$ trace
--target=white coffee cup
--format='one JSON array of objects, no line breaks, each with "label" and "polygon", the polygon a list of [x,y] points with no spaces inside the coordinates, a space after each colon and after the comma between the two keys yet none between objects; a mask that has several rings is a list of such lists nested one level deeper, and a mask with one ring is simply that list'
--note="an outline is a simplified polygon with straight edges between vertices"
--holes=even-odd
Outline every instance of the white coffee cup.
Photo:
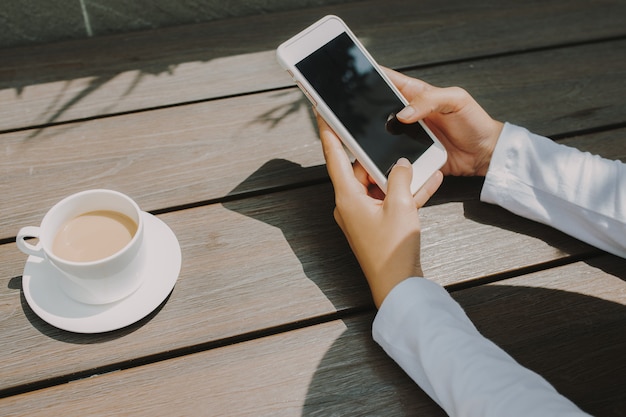
[{"label": "white coffee cup", "polygon": [[[66,294],[77,301],[89,304],[104,304],[114,302],[124,298],[136,291],[141,284],[141,267],[143,263],[143,227],[142,213],[135,201],[123,194],[112,190],[97,189],[80,192],[66,197],[51,208],[44,217],[40,226],[24,226],[18,233],[16,241],[18,248],[25,253],[46,260],[59,271],[59,285]],[[136,224],[136,230],[128,243],[116,252],[100,259],[85,261],[69,260],[57,255],[53,249],[54,240],[68,222],[82,215],[95,212],[112,212],[126,216]],[[37,237],[38,241],[35,245],[26,240]],[[98,239],[97,235],[92,239]]]}]

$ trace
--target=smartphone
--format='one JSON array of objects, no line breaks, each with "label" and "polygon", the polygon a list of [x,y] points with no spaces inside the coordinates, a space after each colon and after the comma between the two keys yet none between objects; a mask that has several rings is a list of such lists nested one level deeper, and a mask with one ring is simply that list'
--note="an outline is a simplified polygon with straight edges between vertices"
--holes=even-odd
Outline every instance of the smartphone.
[{"label": "smartphone", "polygon": [[338,16],[328,15],[277,47],[277,58],[280,64],[291,76],[318,112],[340,138],[345,146],[366,170],[382,191],[386,193],[388,173],[400,157],[405,157],[412,163],[413,173],[411,191],[414,195],[432,174],[444,164],[447,156],[445,149],[426,125],[421,121],[414,124],[403,124],[394,116],[409,103],[391,82],[345,23]]}]

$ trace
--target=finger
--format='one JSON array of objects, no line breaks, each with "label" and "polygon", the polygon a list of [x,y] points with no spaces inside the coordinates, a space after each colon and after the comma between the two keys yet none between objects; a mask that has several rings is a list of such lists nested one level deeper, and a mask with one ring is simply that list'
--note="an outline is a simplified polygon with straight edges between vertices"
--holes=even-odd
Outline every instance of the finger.
[{"label": "finger", "polygon": [[395,115],[402,123],[413,123],[425,118],[430,112],[423,106],[418,106],[417,103],[423,101],[425,97],[428,97],[428,93],[433,90],[441,90],[421,80],[411,77],[390,69],[384,69],[391,80],[405,98],[409,100],[409,104],[401,111]]},{"label": "finger", "polygon": [[350,187],[354,176],[352,165],[339,139],[326,122],[318,115],[317,119],[324,155],[329,175],[337,192]]},{"label": "finger", "polygon": [[363,166],[357,161],[356,160],[353,164],[353,169],[354,175],[360,183],[366,186],[366,187],[373,183],[370,176]]},{"label": "finger", "polygon": [[392,205],[399,204],[405,204],[408,202],[412,202],[413,196],[410,191],[410,187],[412,178],[412,167],[409,161],[405,158],[400,158],[396,164],[392,169],[388,177],[387,194],[385,201]]},{"label": "finger", "polygon": [[408,106],[396,114],[399,121],[406,123],[413,123],[426,118],[434,113],[445,114],[454,113],[463,107],[467,101],[468,95],[466,91],[458,87],[438,88],[432,87],[424,90],[420,93],[413,96]]},{"label": "finger", "polygon": [[337,207],[336,206],[333,212],[334,218],[339,227],[345,232],[343,219],[341,213]]},{"label": "finger", "polygon": [[439,188],[443,181],[443,173],[439,170],[434,173],[418,191],[413,198],[416,206],[418,209],[424,206],[430,198]]},{"label": "finger", "polygon": [[386,196],[385,194],[377,184],[373,183],[369,186],[368,187],[367,192],[369,196],[377,200],[382,201],[384,200]]},{"label": "finger", "polygon": [[423,81],[403,74],[388,68],[382,67],[385,73],[396,87],[397,87],[405,98],[410,101],[414,96],[422,93],[432,87],[431,85]]},{"label": "finger", "polygon": [[371,197],[377,200],[384,200],[385,195],[378,185],[372,177],[358,161],[355,161],[353,165],[354,174],[356,179],[362,184],[367,191],[367,194]]}]

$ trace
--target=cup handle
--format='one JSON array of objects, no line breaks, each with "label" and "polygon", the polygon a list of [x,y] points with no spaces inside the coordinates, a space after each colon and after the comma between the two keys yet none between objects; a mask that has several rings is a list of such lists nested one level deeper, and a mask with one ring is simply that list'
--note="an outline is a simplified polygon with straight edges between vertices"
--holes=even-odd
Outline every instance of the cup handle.
[{"label": "cup handle", "polygon": [[32,226],[27,226],[20,229],[17,235],[16,242],[19,249],[23,252],[27,254],[39,257],[44,258],[44,254],[42,245],[40,240],[35,246],[27,242],[26,239],[31,238],[39,238],[40,234],[40,227]]}]

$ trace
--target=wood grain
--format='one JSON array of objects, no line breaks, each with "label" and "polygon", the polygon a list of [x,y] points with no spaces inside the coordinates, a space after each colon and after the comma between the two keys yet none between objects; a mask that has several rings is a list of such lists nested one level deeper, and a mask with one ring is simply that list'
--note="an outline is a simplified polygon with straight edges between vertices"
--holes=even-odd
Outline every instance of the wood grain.
[{"label": "wood grain", "polygon": [[[346,415],[379,414],[391,416],[420,415],[438,416],[444,414],[375,345],[370,336],[371,315],[360,315],[344,320],[339,320],[118,372],[114,372],[27,394],[0,400],[4,415],[48,413],[70,415],[100,413],[144,415],[208,413],[212,415]],[[577,404],[594,415],[617,416],[624,405],[623,390],[625,379],[626,361],[622,354],[626,348],[626,262],[605,257],[589,263],[577,263],[469,290],[455,292],[454,296],[485,335],[492,337],[519,361],[540,373]],[[603,334],[601,341],[593,336]]]},{"label": "wood grain", "polygon": [[626,14],[626,5],[620,0],[603,1],[601,8],[584,0],[562,0],[517,2],[492,0],[469,4],[461,0],[423,1],[417,6],[407,7],[403,0],[391,0],[383,3],[377,1],[357,2],[326,7],[227,20],[152,31],[29,47],[0,50],[0,101],[4,104],[0,119],[0,131],[159,107],[288,86],[292,82],[279,67],[274,57],[274,49],[282,42],[321,16],[330,13],[342,16],[382,64],[393,67],[419,66],[566,44],[626,35],[622,17]]},{"label": "wood grain", "polygon": [[[516,123],[566,144],[610,158],[626,160],[624,115],[626,3],[619,0],[490,1],[472,4],[458,0],[427,0],[407,8],[407,2],[366,0],[333,6],[50,45],[0,50],[0,133],[0,348],[1,352],[0,407],[3,415],[170,414],[263,415],[442,415],[441,411],[371,342],[370,327],[374,310],[360,270],[332,216],[334,202],[309,105],[276,63],[273,50],[278,43],[329,11],[343,16],[382,64],[403,69],[436,85],[462,85],[496,118]],[[561,233],[478,201],[481,178],[449,178],[422,211],[422,261],[426,277],[449,287],[482,332],[509,351],[517,360],[542,374],[587,411],[597,415],[624,415],[626,261],[603,253]],[[153,314],[125,329],[98,335],[78,335],[53,328],[35,315],[24,300],[21,276],[26,258],[11,240],[21,226],[38,224],[48,208],[67,194],[94,187],[114,188],[135,198],[143,209],[157,213],[177,234],[183,253],[183,268],[173,293]]]},{"label": "wood grain", "polygon": [[455,293],[454,295],[483,334],[494,341],[524,365],[544,376],[565,396],[572,399],[588,413],[598,416],[623,416],[626,409],[626,399],[623,388],[626,384],[626,309],[626,260],[607,255],[581,262]]},{"label": "wood grain", "polygon": [[[88,188],[111,188],[129,194],[145,210],[149,211],[221,198],[229,194],[254,191],[325,178],[323,159],[315,126],[307,103],[296,89],[265,93],[58,126],[45,129],[1,134],[0,190],[5,202],[0,208],[0,238],[14,237],[19,227],[38,224],[48,208],[65,196]],[[455,84],[464,86],[497,118],[519,123],[538,133],[550,136],[622,123],[626,99],[615,86],[626,79],[626,68],[618,57],[626,53],[626,40],[519,56],[495,58],[471,64],[459,64],[409,73],[437,84]]]},{"label": "wood grain", "polygon": [[[485,109],[494,118],[520,125],[545,136],[564,136],[599,127],[612,127],[623,123],[625,104],[616,92],[626,89],[626,41],[613,41],[505,57],[465,62],[460,64],[409,71],[408,74],[439,86],[460,86],[466,89]],[[597,100],[591,99],[599,93]]]},{"label": "wood grain", "polygon": [[[87,383],[76,382],[57,388],[0,400],[4,415],[52,415],[62,411],[64,415],[114,414],[151,415],[207,415],[256,416],[360,415],[364,414],[409,415],[417,413],[435,416],[446,415],[386,358],[383,352],[373,344],[369,335],[370,316],[344,321],[338,320],[304,329],[188,356],[179,360],[167,361],[149,366],[90,378]],[[156,375],[168,375],[166,380]]]},{"label": "wood grain", "polygon": [[[112,367],[116,364],[168,351],[209,343],[351,309],[372,308],[369,292],[356,261],[332,216],[334,198],[329,183],[174,212],[160,216],[173,230],[181,243],[183,262],[180,277],[170,298],[155,316],[120,331],[102,335],[75,335],[54,328],[35,316],[24,301],[20,278],[26,257],[12,244],[0,245],[0,276],[9,278],[9,285],[0,287],[0,300],[3,334],[0,347],[12,360],[3,366],[3,388],[85,371],[98,366]],[[433,203],[421,211],[423,227],[422,260],[426,276],[443,285],[470,281],[484,276],[505,273],[535,264],[593,252],[590,247],[555,230],[517,217],[497,207],[477,202],[478,182],[463,181],[446,187]],[[29,350],[23,350],[22,340],[29,340]],[[465,189],[465,196],[458,192],[458,188]]]}]

